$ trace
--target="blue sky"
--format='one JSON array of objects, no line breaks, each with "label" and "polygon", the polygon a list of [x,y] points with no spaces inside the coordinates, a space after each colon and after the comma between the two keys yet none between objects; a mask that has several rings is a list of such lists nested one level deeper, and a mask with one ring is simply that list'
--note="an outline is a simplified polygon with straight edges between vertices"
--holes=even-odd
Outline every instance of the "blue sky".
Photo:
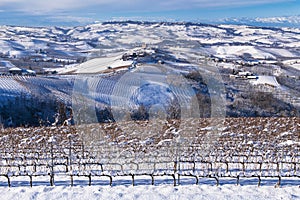
[{"label": "blue sky", "polygon": [[37,0],[0,0],[0,24],[44,26],[45,25],[69,25],[86,24],[95,21],[120,20],[130,19],[135,20],[160,21],[166,20],[171,21],[187,21],[210,22],[220,21],[225,18],[238,18],[275,17],[300,15],[300,0],[121,0],[53,0],[49,1]]}]

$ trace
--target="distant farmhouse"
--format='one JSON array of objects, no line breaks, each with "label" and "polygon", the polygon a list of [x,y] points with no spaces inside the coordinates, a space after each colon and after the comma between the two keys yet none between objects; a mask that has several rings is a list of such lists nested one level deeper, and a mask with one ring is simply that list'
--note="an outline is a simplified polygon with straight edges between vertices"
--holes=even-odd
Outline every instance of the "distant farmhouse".
[{"label": "distant farmhouse", "polygon": [[32,76],[36,76],[36,72],[33,70],[26,69],[22,69],[22,75]]},{"label": "distant farmhouse", "polygon": [[234,71],[234,74],[232,75],[230,75],[230,77],[240,79],[258,79],[258,76],[249,71]]},{"label": "distant farmhouse", "polygon": [[246,71],[244,72],[238,72],[238,78],[254,79],[258,79],[258,76],[254,75],[252,72]]},{"label": "distant farmhouse", "polygon": [[9,69],[10,76],[11,75],[22,75],[22,69],[21,69],[17,67],[13,67]]},{"label": "distant farmhouse", "polygon": [[17,67],[10,62],[8,61],[0,61],[0,75],[12,75],[29,76],[36,76],[36,72],[32,70],[26,69],[22,69]]},{"label": "distant farmhouse", "polygon": [[36,76],[36,72],[32,70],[25,69],[21,69],[17,67],[14,67],[9,69],[9,74],[12,75],[28,76]]}]

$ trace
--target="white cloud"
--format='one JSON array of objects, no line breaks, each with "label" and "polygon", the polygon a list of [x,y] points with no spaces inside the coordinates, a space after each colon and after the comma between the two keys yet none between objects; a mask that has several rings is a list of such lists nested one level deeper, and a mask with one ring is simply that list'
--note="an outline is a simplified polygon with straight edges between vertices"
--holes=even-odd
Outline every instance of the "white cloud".
[{"label": "white cloud", "polygon": [[0,0],[0,9],[4,8],[10,10],[34,13],[38,14],[45,13],[50,13],[79,10],[82,9],[82,10],[92,8],[99,7],[98,11],[117,11],[123,9],[134,11],[163,11],[181,9],[202,8],[225,7],[232,7],[265,4],[279,2],[294,1],[292,0],[225,0],[159,0],[121,0],[123,1],[115,0],[53,0],[49,1],[37,0]]},{"label": "white cloud", "polygon": [[290,16],[288,17],[276,17],[260,18],[255,18],[256,23],[257,22],[268,23],[275,23],[288,24],[286,23],[295,24],[300,24],[300,16]]},{"label": "white cloud", "polygon": [[86,17],[69,16],[63,15],[57,15],[53,16],[50,16],[46,18],[52,22],[75,22],[83,24],[87,23],[91,23],[95,21],[94,19]]}]

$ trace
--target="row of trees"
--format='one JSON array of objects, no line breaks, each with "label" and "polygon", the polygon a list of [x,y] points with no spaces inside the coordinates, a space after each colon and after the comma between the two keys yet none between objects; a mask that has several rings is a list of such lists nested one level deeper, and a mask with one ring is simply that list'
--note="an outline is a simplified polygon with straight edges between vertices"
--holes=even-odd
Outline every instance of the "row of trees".
[{"label": "row of trees", "polygon": [[1,123],[4,127],[29,126],[51,125],[52,123],[62,124],[71,114],[69,107],[64,103],[49,95],[45,96],[38,97],[34,96],[28,96],[23,93],[16,97],[7,98],[3,101],[1,106],[0,104],[0,109]]}]

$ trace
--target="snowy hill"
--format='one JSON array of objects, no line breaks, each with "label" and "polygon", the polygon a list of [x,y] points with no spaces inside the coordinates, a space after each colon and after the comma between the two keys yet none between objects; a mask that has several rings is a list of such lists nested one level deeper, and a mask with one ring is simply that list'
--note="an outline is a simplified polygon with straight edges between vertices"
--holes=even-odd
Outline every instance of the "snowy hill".
[{"label": "snowy hill", "polygon": [[[299,199],[300,153],[299,133],[300,99],[300,29],[295,27],[275,28],[241,25],[212,25],[196,23],[144,22],[125,21],[99,23],[75,27],[32,27],[0,26],[0,33],[0,128],[0,191],[3,199],[144,199]],[[15,67],[36,70],[37,76],[11,75],[6,68]],[[257,21],[277,21],[282,19],[257,19]]]},{"label": "snowy hill", "polygon": [[0,40],[1,46],[0,51],[3,56],[20,58],[29,56],[36,59],[35,61],[49,60],[65,58],[65,59],[78,58],[78,56],[103,56],[109,53],[117,52],[144,44],[149,44],[162,47],[171,46],[180,46],[196,48],[205,54],[224,57],[240,57],[247,53],[254,58],[266,59],[267,58],[274,59],[283,57],[299,57],[299,34],[300,30],[293,28],[269,28],[229,25],[211,25],[187,23],[165,23],[135,22],[106,22],[108,23],[93,24],[82,27],[66,28],[56,27],[30,28],[26,27],[0,26]]},{"label": "snowy hill", "polygon": [[[95,107],[101,110],[107,108],[127,106],[134,118],[143,120],[149,113],[163,108],[169,112],[173,112],[190,108],[189,104],[195,95],[202,110],[199,115],[206,117],[210,116],[213,109],[212,102],[216,99],[225,99],[224,107],[228,116],[299,116],[300,85],[299,81],[300,45],[300,28],[278,28],[258,27],[242,25],[214,25],[195,23],[147,22],[124,21],[99,23],[75,27],[32,27],[0,26],[0,59],[4,70],[10,66],[35,70],[39,74],[37,78],[11,77],[0,78],[1,99],[2,117],[6,120],[11,116],[3,111],[6,105],[18,102],[20,94],[27,102],[31,98],[39,98],[46,95],[50,105],[56,104],[55,110],[60,110],[57,101],[69,108],[72,103],[72,96],[74,92],[80,92],[85,94],[87,99],[96,101]],[[97,114],[100,121],[113,120],[109,115]],[[224,87],[224,93],[214,89],[215,82]],[[28,108],[28,102],[24,104],[18,104],[22,108]],[[142,107],[146,110],[145,116],[141,116]],[[238,75],[247,72],[252,76]],[[43,75],[52,73],[50,78]],[[40,113],[38,106],[34,109]],[[48,116],[43,116],[44,121]]]}]

